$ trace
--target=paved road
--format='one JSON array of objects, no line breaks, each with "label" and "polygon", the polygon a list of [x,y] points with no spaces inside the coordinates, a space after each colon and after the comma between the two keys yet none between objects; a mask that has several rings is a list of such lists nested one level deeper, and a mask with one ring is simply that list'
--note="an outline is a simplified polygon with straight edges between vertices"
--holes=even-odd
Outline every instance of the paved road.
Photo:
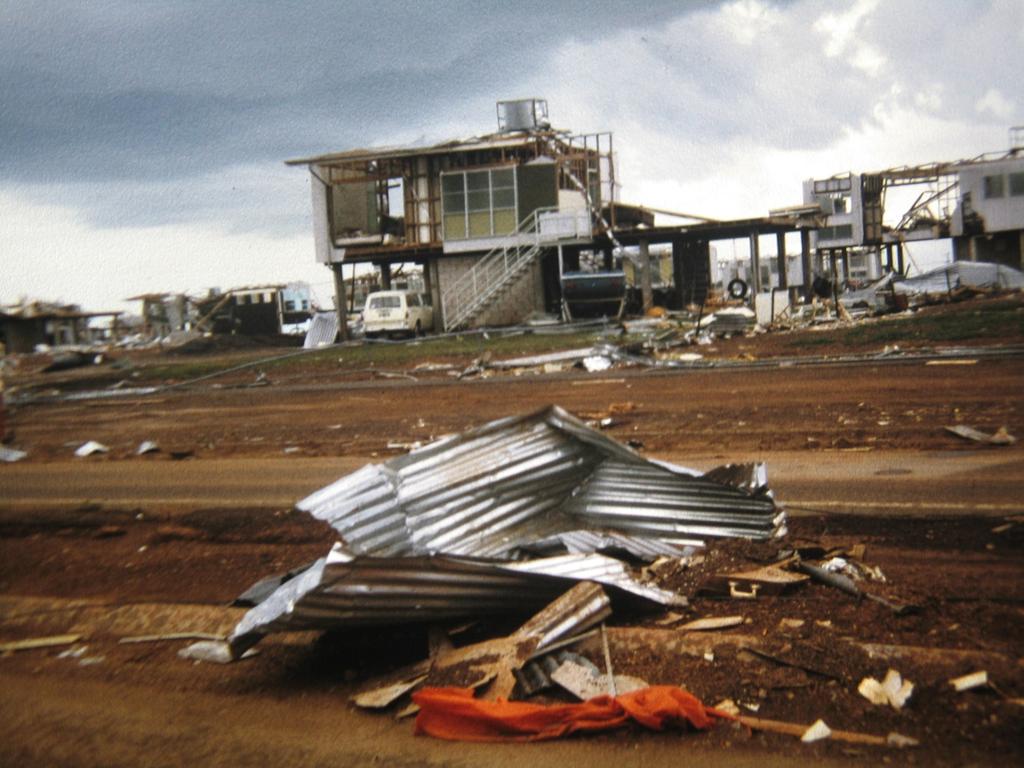
[{"label": "paved road", "polygon": [[[728,458],[733,461],[767,461],[771,486],[794,515],[805,509],[887,515],[981,514],[994,516],[1024,513],[1024,498],[1019,491],[1024,481],[1024,448],[1017,447],[943,452],[881,451],[863,452],[817,451],[739,454]],[[9,510],[73,507],[86,503],[184,512],[204,508],[288,508],[310,492],[377,458],[343,457],[296,457],[190,460],[176,462],[163,459],[126,461],[82,460],[47,463],[27,462],[0,467],[0,505]],[[658,457],[704,470],[723,462],[721,457],[668,455]]]}]

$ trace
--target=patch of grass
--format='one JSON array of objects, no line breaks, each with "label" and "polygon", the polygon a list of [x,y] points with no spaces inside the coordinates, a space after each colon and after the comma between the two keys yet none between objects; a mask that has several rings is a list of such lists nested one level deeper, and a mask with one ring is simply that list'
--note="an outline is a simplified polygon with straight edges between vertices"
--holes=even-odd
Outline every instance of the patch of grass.
[{"label": "patch of grass", "polygon": [[561,334],[525,333],[503,335],[495,331],[486,338],[480,333],[440,338],[428,338],[406,343],[365,343],[348,346],[334,346],[299,354],[300,350],[268,349],[233,355],[228,360],[223,357],[162,362],[137,369],[139,381],[186,381],[248,363],[257,364],[260,369],[283,371],[312,370],[328,368],[335,370],[373,368],[384,369],[402,369],[427,360],[468,364],[489,350],[493,359],[542,354],[549,352],[590,346],[602,341],[602,331],[589,331],[582,333]]},{"label": "patch of grass", "polygon": [[835,340],[832,334],[821,332],[803,335],[788,342],[786,346],[792,348],[807,348],[824,346],[833,344]]},{"label": "patch of grass", "polygon": [[1018,299],[980,303],[962,307],[962,311],[950,310],[932,313],[923,312],[909,317],[896,317],[874,323],[867,323],[850,328],[838,329],[831,333],[800,336],[788,342],[787,346],[792,348],[820,346],[830,343],[861,347],[896,342],[950,342],[994,338],[1012,338],[1024,336],[1024,309]]}]

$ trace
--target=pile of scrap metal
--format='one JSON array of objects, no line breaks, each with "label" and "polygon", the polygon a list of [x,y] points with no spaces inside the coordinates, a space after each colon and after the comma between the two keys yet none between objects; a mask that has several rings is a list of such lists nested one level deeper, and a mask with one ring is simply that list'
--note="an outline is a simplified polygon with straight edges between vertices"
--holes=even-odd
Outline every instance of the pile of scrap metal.
[{"label": "pile of scrap metal", "polygon": [[983,294],[1024,289],[1024,273],[1011,267],[998,263],[957,261],[912,277],[905,277],[889,274],[862,288],[845,291],[838,299],[847,310],[880,313],[928,304],[956,300]]},{"label": "pile of scrap metal", "polygon": [[351,473],[299,502],[298,508],[331,525],[342,538],[327,555],[305,568],[255,584],[241,599],[251,606],[228,639],[228,657],[237,658],[268,633],[304,630],[336,630],[416,624],[426,626],[488,617],[528,616],[581,583],[600,586],[585,592],[570,591],[553,624],[532,639],[528,651],[517,649],[510,673],[556,642],[594,627],[613,608],[659,610],[687,605],[686,598],[640,577],[628,563],[688,557],[712,539],[738,537],[765,540],[785,535],[785,515],[768,490],[764,465],[729,465],[704,473],[644,458],[559,408],[551,407],[526,416],[502,419]]}]

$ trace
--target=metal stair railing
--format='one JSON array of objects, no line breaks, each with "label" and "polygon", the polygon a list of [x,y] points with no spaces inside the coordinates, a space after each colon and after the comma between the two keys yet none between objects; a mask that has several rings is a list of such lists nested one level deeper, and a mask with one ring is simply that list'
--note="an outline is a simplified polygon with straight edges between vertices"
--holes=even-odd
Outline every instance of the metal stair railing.
[{"label": "metal stair railing", "polygon": [[445,330],[453,330],[466,322],[533,260],[542,249],[542,235],[539,224],[542,214],[558,210],[553,208],[539,208],[530,213],[503,242],[483,256],[469,271],[454,281],[442,295],[442,306]]}]

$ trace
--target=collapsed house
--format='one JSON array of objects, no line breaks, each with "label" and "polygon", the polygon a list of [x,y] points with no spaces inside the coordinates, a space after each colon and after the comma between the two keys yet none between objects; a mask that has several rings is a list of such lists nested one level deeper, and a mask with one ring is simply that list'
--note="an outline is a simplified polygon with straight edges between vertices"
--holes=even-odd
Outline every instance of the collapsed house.
[{"label": "collapsed house", "polygon": [[0,339],[9,353],[32,353],[38,346],[57,347],[90,344],[97,340],[97,330],[90,327],[89,321],[95,318],[111,318],[110,334],[115,338],[119,335],[118,321],[122,312],[95,312],[83,311],[79,305],[65,305],[40,302],[32,302],[0,310]]},{"label": "collapsed house", "polygon": [[608,586],[616,596],[657,605],[685,605],[685,599],[637,580],[622,561],[602,553],[650,560],[661,555],[682,557],[718,537],[774,538],[785,533],[785,516],[768,489],[764,465],[725,466],[704,474],[642,457],[555,406],[534,414],[496,421],[463,434],[442,439],[406,455],[356,471],[299,502],[298,508],[332,525],[342,540],[328,555],[304,570],[258,584],[244,596],[254,606],[238,625],[229,641],[236,656],[268,632],[433,621],[538,608],[577,581],[594,581]]}]

